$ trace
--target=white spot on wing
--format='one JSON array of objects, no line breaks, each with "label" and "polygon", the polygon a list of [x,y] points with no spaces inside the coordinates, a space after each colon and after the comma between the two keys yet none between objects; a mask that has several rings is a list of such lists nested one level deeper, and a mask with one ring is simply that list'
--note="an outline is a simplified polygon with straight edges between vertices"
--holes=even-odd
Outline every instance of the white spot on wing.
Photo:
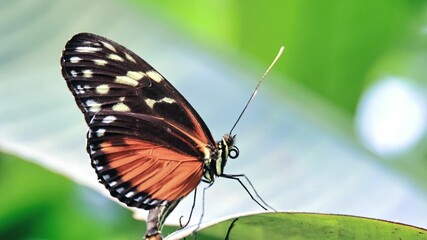
[{"label": "white spot on wing", "polygon": [[136,61],[132,56],[127,53],[125,53],[125,57],[129,60],[135,63],[136,63]]},{"label": "white spot on wing", "polygon": [[79,94],[83,94],[87,91],[86,90],[90,89],[90,86],[88,85],[80,86],[82,85],[77,85],[75,89],[75,92]]},{"label": "white spot on wing", "polygon": [[71,63],[78,63],[81,59],[82,58],[76,57],[71,57],[70,60]]},{"label": "white spot on wing", "polygon": [[101,107],[102,105],[93,100],[87,100],[85,103],[86,107],[88,107],[90,112],[97,112],[101,110]]},{"label": "white spot on wing", "polygon": [[156,102],[156,101],[152,99],[148,99],[148,97],[145,101],[148,106],[152,109],[153,109],[154,105]]},{"label": "white spot on wing", "polygon": [[119,103],[118,103],[112,106],[112,110],[117,111],[123,112],[127,112],[130,111],[130,108],[125,104],[121,102]]},{"label": "white spot on wing", "polygon": [[139,196],[137,196],[134,200],[138,202],[140,202],[143,198],[141,195]]},{"label": "white spot on wing", "polygon": [[169,104],[177,102],[174,100],[174,99],[166,97],[162,98],[164,99],[159,100],[160,102],[164,102]]},{"label": "white spot on wing", "polygon": [[136,193],[132,191],[131,191],[127,193],[126,192],[125,197],[131,198],[129,197],[131,197]]},{"label": "white spot on wing", "polygon": [[113,123],[117,118],[114,116],[110,116],[112,115],[104,117],[104,120],[103,118],[102,123],[108,123],[106,124]]},{"label": "white spot on wing", "polygon": [[136,80],[140,80],[146,75],[142,72],[140,71],[136,72],[138,71],[128,71],[126,75],[131,78]]},{"label": "white spot on wing", "polygon": [[101,50],[101,48],[90,47],[84,46],[79,46],[81,47],[76,47],[75,51],[77,52],[84,53],[93,53],[97,51]]},{"label": "white spot on wing", "polygon": [[109,84],[102,84],[96,87],[96,93],[101,94],[107,94],[109,92],[110,88],[108,85]]},{"label": "white spot on wing", "polygon": [[75,89],[75,92],[78,94],[84,94],[85,92],[84,88],[80,85],[77,85]]},{"label": "white spot on wing", "polygon": [[158,72],[154,71],[149,71],[145,73],[147,75],[153,80],[156,82],[158,82],[158,83],[162,81],[163,79],[163,78]]},{"label": "white spot on wing", "polygon": [[138,81],[137,81],[134,79],[127,76],[117,76],[115,80],[114,81],[114,82],[122,84],[129,85],[134,87],[138,85]]},{"label": "white spot on wing", "polygon": [[114,52],[117,52],[113,45],[110,44],[106,42],[101,41],[101,42],[104,46],[105,47],[110,50]]},{"label": "white spot on wing", "polygon": [[148,97],[145,101],[148,106],[153,109],[154,105],[154,104],[159,103],[166,103],[171,104],[177,102],[174,99],[166,97],[163,98],[159,100],[148,99]]},{"label": "white spot on wing", "polygon": [[93,62],[97,65],[101,66],[105,66],[108,62],[106,60],[100,59],[94,59]]},{"label": "white spot on wing", "polygon": [[93,74],[92,70],[88,69],[84,70],[83,71],[82,69],[83,77],[88,78],[92,78]]},{"label": "white spot on wing", "polygon": [[105,135],[106,129],[98,129],[96,132],[97,136],[100,137],[101,137]]},{"label": "white spot on wing", "polygon": [[76,77],[77,76],[77,72],[75,70],[71,70],[70,73],[72,77]]},{"label": "white spot on wing", "polygon": [[95,147],[91,144],[90,146],[89,144],[90,154],[93,154],[97,152],[93,150],[94,148]]},{"label": "white spot on wing", "polygon": [[109,58],[116,61],[124,62],[124,59],[118,55],[116,54],[111,54],[107,57]]}]

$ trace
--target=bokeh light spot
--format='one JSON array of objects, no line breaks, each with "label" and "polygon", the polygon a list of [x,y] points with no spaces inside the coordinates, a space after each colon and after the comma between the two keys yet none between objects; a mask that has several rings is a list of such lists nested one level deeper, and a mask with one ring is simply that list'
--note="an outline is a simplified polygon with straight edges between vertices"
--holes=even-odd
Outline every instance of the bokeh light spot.
[{"label": "bokeh light spot", "polygon": [[408,80],[390,76],[379,81],[368,89],[362,97],[359,104],[356,115],[356,126],[357,132],[366,147],[370,150],[385,157],[396,157],[412,149],[422,137],[426,131],[427,119],[427,106],[425,94],[425,90]]}]

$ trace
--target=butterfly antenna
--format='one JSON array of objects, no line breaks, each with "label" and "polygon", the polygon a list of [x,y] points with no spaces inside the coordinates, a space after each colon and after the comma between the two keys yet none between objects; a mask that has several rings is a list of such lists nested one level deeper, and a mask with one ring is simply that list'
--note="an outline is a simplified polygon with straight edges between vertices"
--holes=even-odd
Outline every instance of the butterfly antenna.
[{"label": "butterfly antenna", "polygon": [[261,78],[255,88],[243,109],[238,118],[231,129],[229,134],[231,135],[232,132],[241,118],[249,104],[252,100],[256,94],[258,89],[263,81],[270,70],[280,57],[282,53],[284,50],[284,46],[282,46],[279,50],[278,54],[277,55],[266,71]]}]

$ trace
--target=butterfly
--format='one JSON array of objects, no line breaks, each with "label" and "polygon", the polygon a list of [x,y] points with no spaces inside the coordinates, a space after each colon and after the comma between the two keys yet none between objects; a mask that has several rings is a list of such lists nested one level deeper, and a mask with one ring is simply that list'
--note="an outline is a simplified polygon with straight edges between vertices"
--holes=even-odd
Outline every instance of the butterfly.
[{"label": "butterfly", "polygon": [[[151,210],[148,217],[156,224],[147,230],[147,237],[158,234],[163,221],[181,199],[197,187],[203,177],[209,182],[213,182],[216,176],[222,175],[229,155],[237,153],[237,149],[234,145],[234,137],[227,133],[218,143],[214,140],[204,121],[187,101],[165,78],[146,62],[130,50],[106,38],[91,33],[80,33],[71,38],[66,45],[61,58],[62,74],[79,107],[82,112],[89,127],[87,135],[87,151],[91,158],[91,163],[97,174],[100,182],[107,188],[112,196],[129,206]],[[234,159],[238,155],[231,155]]]},{"label": "butterfly", "polygon": [[231,175],[223,173],[228,158],[238,158],[239,152],[235,144],[235,137],[229,133],[224,135],[221,140],[215,141],[203,120],[186,99],[158,72],[138,55],[119,44],[104,37],[89,33],[80,33],[73,36],[66,44],[60,61],[62,74],[82,113],[89,128],[87,135],[87,151],[100,182],[107,188],[111,195],[128,206],[149,210],[148,216],[146,237],[161,237],[161,228],[165,219],[183,198],[196,188],[201,181],[212,184],[218,176],[240,180],[241,175]]}]

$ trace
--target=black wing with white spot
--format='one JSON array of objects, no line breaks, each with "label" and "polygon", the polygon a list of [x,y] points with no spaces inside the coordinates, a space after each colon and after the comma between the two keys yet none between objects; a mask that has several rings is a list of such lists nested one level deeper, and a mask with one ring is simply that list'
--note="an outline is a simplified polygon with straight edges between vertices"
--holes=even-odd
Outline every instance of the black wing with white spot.
[{"label": "black wing with white spot", "polygon": [[216,144],[205,123],[189,103],[165,78],[146,62],[130,50],[113,41],[98,35],[87,33],[81,33],[74,36],[66,45],[61,59],[62,73],[67,82],[69,89],[73,94],[79,107],[83,113],[88,124],[94,115],[101,110],[109,110],[140,113],[164,118],[167,122],[181,127],[204,142]]}]

